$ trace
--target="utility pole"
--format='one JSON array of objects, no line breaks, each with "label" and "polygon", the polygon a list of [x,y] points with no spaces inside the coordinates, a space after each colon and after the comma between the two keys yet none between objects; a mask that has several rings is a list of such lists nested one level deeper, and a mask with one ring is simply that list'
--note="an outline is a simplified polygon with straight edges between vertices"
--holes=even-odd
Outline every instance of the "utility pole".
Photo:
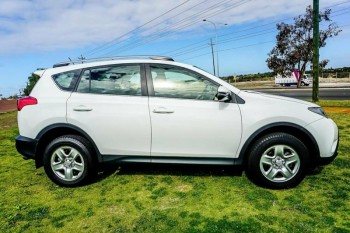
[{"label": "utility pole", "polygon": [[[213,22],[209,20],[205,19],[203,19],[203,21],[211,23],[214,27],[215,28],[216,40],[216,53],[217,59],[216,57],[217,69],[217,77],[219,77],[220,79],[219,68],[219,49],[218,34],[218,29],[217,31],[216,23]],[[228,25],[225,23],[221,23],[219,24]]]},{"label": "utility pole", "polygon": [[315,102],[319,101],[319,0],[313,0],[313,80],[312,97],[312,101]]},{"label": "utility pole", "polygon": [[212,54],[213,68],[214,76],[216,76],[215,65],[214,53],[213,46],[215,44],[212,43],[212,39],[210,39],[210,44],[209,44],[211,47]]}]

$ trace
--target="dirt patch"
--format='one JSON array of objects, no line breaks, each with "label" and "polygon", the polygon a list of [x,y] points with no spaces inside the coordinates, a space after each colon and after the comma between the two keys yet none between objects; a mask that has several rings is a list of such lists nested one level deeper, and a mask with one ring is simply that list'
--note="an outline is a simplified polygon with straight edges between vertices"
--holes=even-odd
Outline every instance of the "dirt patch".
[{"label": "dirt patch", "polygon": [[343,113],[350,114],[350,108],[338,107],[323,107],[324,111],[325,109],[326,114],[327,112],[332,113]]},{"label": "dirt patch", "polygon": [[0,100],[0,113],[3,113],[11,111],[15,111],[17,108],[17,100]]}]

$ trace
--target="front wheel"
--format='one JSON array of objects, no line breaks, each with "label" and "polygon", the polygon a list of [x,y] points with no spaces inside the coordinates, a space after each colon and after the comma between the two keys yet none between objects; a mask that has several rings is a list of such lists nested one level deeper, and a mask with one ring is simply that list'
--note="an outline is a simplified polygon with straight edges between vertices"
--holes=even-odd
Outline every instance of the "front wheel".
[{"label": "front wheel", "polygon": [[75,186],[80,185],[86,182],[92,171],[92,162],[91,151],[90,146],[88,141],[83,138],[79,136],[73,135],[69,135],[65,136],[62,136],[55,139],[48,145],[44,153],[44,165],[45,171],[49,178],[54,182],[59,185],[64,186]]},{"label": "front wheel", "polygon": [[297,138],[292,135],[285,133],[274,133],[264,136],[255,142],[251,149],[246,165],[246,171],[249,178],[255,183],[261,186],[276,189],[282,189],[295,187],[297,185],[302,181],[305,176],[309,162],[309,154],[305,145]]}]

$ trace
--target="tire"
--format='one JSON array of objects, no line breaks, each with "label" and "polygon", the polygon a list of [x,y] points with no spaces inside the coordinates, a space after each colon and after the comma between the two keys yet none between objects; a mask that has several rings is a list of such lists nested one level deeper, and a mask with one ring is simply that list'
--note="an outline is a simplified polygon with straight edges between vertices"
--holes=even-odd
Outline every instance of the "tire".
[{"label": "tire", "polygon": [[305,86],[305,83],[303,82],[301,82],[301,86]]},{"label": "tire", "polygon": [[309,162],[309,153],[305,145],[298,138],[286,133],[273,133],[266,135],[256,141],[251,148],[246,164],[246,172],[248,177],[256,184],[263,187],[275,189],[283,189],[292,188],[298,185],[304,178],[308,170]]},{"label": "tire", "polygon": [[52,141],[46,148],[44,154],[44,168],[46,173],[51,180],[55,183],[61,186],[72,187],[79,186],[85,183],[93,172],[93,162],[90,144],[85,138],[75,135],[66,135],[57,138]]}]

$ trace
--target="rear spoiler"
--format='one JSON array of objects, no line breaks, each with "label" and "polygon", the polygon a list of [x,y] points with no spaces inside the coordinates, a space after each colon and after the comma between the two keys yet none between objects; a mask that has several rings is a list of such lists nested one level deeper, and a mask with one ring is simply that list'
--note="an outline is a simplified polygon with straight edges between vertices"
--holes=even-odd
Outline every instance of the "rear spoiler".
[{"label": "rear spoiler", "polygon": [[37,70],[33,72],[35,74],[39,76],[39,77],[43,77],[41,76],[45,73],[46,69],[42,69],[44,70]]}]

